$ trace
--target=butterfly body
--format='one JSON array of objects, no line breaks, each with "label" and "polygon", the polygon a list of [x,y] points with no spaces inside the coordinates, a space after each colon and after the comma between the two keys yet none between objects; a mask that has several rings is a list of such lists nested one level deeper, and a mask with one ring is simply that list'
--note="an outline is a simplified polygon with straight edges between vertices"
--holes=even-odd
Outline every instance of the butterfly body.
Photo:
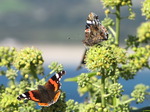
[{"label": "butterfly body", "polygon": [[38,89],[37,90],[33,90],[26,92],[22,94],[17,97],[18,100],[25,99],[34,101],[38,103],[38,105],[43,106],[49,106],[53,104],[58,100],[61,93],[60,88],[61,87],[60,80],[63,74],[64,76],[65,72],[66,71],[62,71],[56,74],[48,80],[48,81],[44,86],[40,85],[38,85]]}]

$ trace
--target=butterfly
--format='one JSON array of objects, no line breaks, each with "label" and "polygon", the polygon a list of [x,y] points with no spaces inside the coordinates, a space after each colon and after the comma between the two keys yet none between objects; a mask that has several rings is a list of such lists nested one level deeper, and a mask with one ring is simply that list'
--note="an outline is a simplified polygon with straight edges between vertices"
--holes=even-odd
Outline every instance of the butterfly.
[{"label": "butterfly", "polygon": [[[85,37],[83,41],[82,39],[83,44],[86,46],[92,46],[98,44],[103,41],[108,40],[108,34],[109,34],[106,28],[100,23],[99,18],[95,13],[91,12],[88,16],[87,21],[86,19],[85,33]],[[83,65],[85,65],[85,61],[84,60],[86,56],[86,53],[88,49],[86,49],[84,53],[83,57],[80,64],[77,69],[77,70],[81,68],[82,68]]]},{"label": "butterfly", "polygon": [[86,45],[88,46],[92,46],[99,43],[100,42],[106,40],[108,40],[108,32],[106,28],[101,24],[98,17],[95,13],[91,12],[88,16],[86,23],[85,32],[85,38],[82,42]]},{"label": "butterfly", "polygon": [[37,90],[33,90],[26,92],[22,94],[17,97],[18,100],[24,99],[31,100],[37,102],[39,106],[49,106],[55,103],[56,103],[59,98],[61,93],[60,89],[61,85],[60,81],[62,77],[62,75],[63,75],[67,72],[63,71],[60,71],[62,72],[57,73],[49,79],[45,85],[44,86],[40,85],[38,85],[38,89]]}]

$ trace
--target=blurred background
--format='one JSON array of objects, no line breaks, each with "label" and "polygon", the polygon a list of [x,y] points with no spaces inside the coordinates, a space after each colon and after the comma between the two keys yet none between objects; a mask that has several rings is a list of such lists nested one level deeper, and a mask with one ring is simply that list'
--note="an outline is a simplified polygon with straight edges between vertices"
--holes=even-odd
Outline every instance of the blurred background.
[{"label": "blurred background", "polygon": [[[56,61],[63,64],[68,74],[63,79],[73,77],[83,72],[88,72],[85,68],[76,72],[76,68],[79,64],[81,60],[83,54],[84,48],[82,41],[84,37],[84,32],[87,15],[91,12],[95,12],[99,17],[101,22],[105,18],[104,11],[102,4],[99,0],[40,0],[0,0],[0,46],[9,46],[16,47],[17,49],[34,46],[42,51],[45,62],[45,67],[53,61]],[[121,46],[124,46],[124,40],[127,36],[129,34],[135,35],[137,27],[143,22],[145,21],[145,18],[141,16],[141,4],[142,0],[133,0],[133,9],[136,13],[135,21],[124,19],[121,23]],[[80,102],[84,102],[84,97],[80,98],[77,92],[77,83],[63,82],[62,88],[66,93],[68,99],[73,99]],[[136,83],[140,83],[149,84],[148,78],[146,77],[141,80],[142,75],[138,75],[136,81],[131,80],[128,84],[125,80],[121,80],[123,84],[125,84],[124,88],[126,92],[125,94],[129,94],[132,90]],[[124,7],[121,9],[123,18],[128,16],[128,7]],[[148,74],[149,71],[145,70],[138,74]]]},{"label": "blurred background", "polygon": [[[13,46],[19,48],[30,46],[34,46],[38,48],[43,51],[43,55],[46,60],[45,62],[50,61],[56,61],[65,63],[69,63],[77,65],[81,59],[82,53],[84,51],[84,47],[82,43],[84,36],[84,32],[87,15],[91,12],[95,12],[99,17],[101,21],[105,18],[104,11],[102,4],[99,0],[65,0],[61,1],[55,0],[43,0],[45,1],[37,0],[0,0],[0,45],[9,46]],[[136,35],[136,29],[141,23],[146,20],[141,15],[141,4],[140,4],[142,0],[133,0],[133,9],[137,14],[136,21],[127,20],[127,19],[122,20],[121,35],[121,44],[124,45],[124,38],[126,38],[128,34]],[[123,17],[127,17],[128,15],[127,7],[124,7],[122,10]]]}]

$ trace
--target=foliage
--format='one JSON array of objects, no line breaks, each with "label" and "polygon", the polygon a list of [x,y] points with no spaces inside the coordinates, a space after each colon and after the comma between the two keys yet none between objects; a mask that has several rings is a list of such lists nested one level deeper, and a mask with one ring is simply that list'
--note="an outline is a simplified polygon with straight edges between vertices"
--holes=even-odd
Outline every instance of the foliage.
[{"label": "foliage", "polygon": [[[149,91],[150,87],[143,84],[136,85],[134,89],[130,95],[123,95],[123,85],[117,81],[121,78],[128,80],[134,79],[136,75],[141,69],[150,68],[149,62],[150,56],[150,49],[149,40],[150,37],[149,32],[149,23],[148,21],[141,24],[137,29],[137,36],[129,35],[126,41],[126,45],[124,49],[119,46],[120,34],[120,20],[124,19],[121,15],[121,7],[126,6],[128,7],[129,13],[128,19],[134,20],[135,14],[132,9],[132,0],[116,0],[118,1],[110,0],[101,0],[105,8],[108,8],[105,10],[106,18],[102,22],[103,25],[110,30],[109,39],[99,45],[95,45],[89,48],[86,54],[85,63],[86,63],[85,67],[89,70],[89,73],[83,73],[73,78],[66,79],[66,81],[76,81],[78,84],[78,91],[80,95],[88,94],[87,100],[83,103],[79,105],[79,112],[127,112],[132,111],[132,106],[131,108],[130,103],[134,101],[137,103],[142,103],[150,93]],[[148,20],[148,4],[149,6],[148,0],[143,1],[143,6],[142,11]],[[116,17],[116,21],[110,18],[111,14],[114,14]],[[115,30],[113,29],[114,25],[116,28]],[[127,52],[132,51],[132,54]]]},{"label": "foliage", "polygon": [[[4,75],[5,76],[9,79],[8,86],[9,87],[6,87],[3,85],[0,86],[0,112],[40,112],[39,108],[38,110],[36,104],[36,103],[32,101],[18,101],[17,99],[18,95],[23,93],[28,90],[32,90],[37,89],[38,84],[39,85],[42,85],[46,83],[45,79],[55,72],[59,72],[64,69],[62,65],[55,62],[52,63],[49,67],[52,71],[42,79],[40,81],[38,76],[40,75],[44,75],[43,62],[44,62],[42,56],[41,51],[32,47],[33,48],[25,48],[18,51],[14,48],[4,47],[0,47],[0,60],[1,68],[0,75]],[[49,108],[42,108],[42,110],[47,111],[48,111],[50,108],[51,112],[59,105],[63,105],[57,110],[61,111],[66,107],[65,100],[65,94],[62,93],[60,98],[58,102],[54,105]],[[17,75],[18,77],[20,73],[22,77],[21,78],[19,82],[17,79]]]},{"label": "foliage", "polygon": [[[55,72],[63,71],[63,66],[55,62],[51,63],[48,67],[51,70],[49,74],[44,74],[44,70],[43,65],[44,62],[41,51],[35,48],[25,48],[18,51],[14,48],[6,47],[0,47],[0,69],[1,67],[0,75],[7,77],[9,81],[8,86],[0,85],[0,112],[64,112],[128,112],[132,110],[130,103],[135,100],[138,103],[142,103],[150,94],[149,90],[150,86],[148,85],[140,84],[136,85],[134,89],[130,95],[123,95],[124,86],[117,81],[121,78],[125,79],[127,81],[135,78],[137,72],[145,68],[149,69],[150,67],[149,63],[150,55],[150,45],[148,45],[150,38],[150,23],[146,22],[142,23],[137,29],[137,33],[136,36],[131,35],[130,34],[126,40],[126,45],[124,49],[119,46],[120,34],[120,21],[124,18],[121,15],[121,8],[127,5],[129,12],[128,19],[134,20],[135,14],[132,10],[132,0],[102,0],[104,7],[108,9],[105,10],[106,18],[101,22],[105,27],[109,29],[110,33],[109,36],[109,40],[102,43],[102,45],[95,45],[89,48],[86,54],[85,63],[86,61],[86,67],[89,71],[89,73],[83,73],[73,78],[66,79],[66,81],[74,81],[78,83],[78,91],[81,96],[88,92],[87,99],[86,97],[85,102],[79,103],[71,99],[67,101],[65,99],[66,95],[64,91],[57,102],[49,107],[43,107],[39,108],[33,101],[18,101],[16,98],[18,95],[28,90],[36,89],[39,84],[44,84],[49,76]],[[149,0],[145,0],[142,5],[142,14],[149,20],[149,10],[146,9],[149,5]],[[46,76],[39,81],[39,75],[43,75]],[[111,18],[111,14],[115,15],[115,20]],[[18,82],[17,78],[18,76],[22,76]],[[127,53],[130,49],[133,53]],[[115,31],[113,27],[116,27]]]},{"label": "foliage", "polygon": [[150,19],[150,0],[145,0],[142,5],[142,10],[141,8],[142,12],[142,15],[146,16],[146,19]]}]

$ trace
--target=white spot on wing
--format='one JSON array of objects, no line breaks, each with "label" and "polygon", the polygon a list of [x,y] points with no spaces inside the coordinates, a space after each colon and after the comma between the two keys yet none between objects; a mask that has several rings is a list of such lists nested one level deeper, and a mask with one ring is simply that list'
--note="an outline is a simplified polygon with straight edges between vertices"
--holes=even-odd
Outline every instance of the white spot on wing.
[{"label": "white spot on wing", "polygon": [[24,97],[26,97],[26,95],[24,94],[21,95]]},{"label": "white spot on wing", "polygon": [[95,21],[92,21],[92,24],[95,25],[96,24]]},{"label": "white spot on wing", "polygon": [[56,74],[56,78],[58,79],[59,78],[59,74]]},{"label": "white spot on wing", "polygon": [[61,80],[61,76],[58,80],[60,81]]},{"label": "white spot on wing", "polygon": [[88,20],[85,22],[88,24],[92,24],[92,22]]}]

